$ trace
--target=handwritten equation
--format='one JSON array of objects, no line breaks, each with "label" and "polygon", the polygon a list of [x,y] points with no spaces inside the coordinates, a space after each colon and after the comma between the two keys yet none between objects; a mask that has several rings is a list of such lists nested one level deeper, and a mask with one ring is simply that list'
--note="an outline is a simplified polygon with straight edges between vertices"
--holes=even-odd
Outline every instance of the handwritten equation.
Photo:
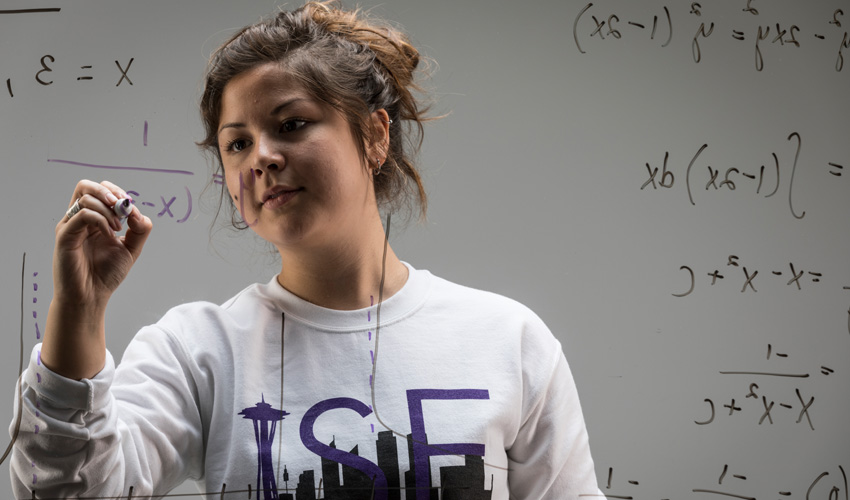
[{"label": "handwritten equation", "polygon": [[[95,69],[93,64],[82,64],[76,73],[69,76],[62,75],[61,77],[54,74],[57,60],[53,54],[45,54],[33,65],[32,74],[36,83],[41,86],[48,86],[53,85],[57,78],[65,78],[79,82],[89,82],[95,79]],[[115,82],[114,86],[134,85],[128,73],[135,58],[120,60],[113,60],[115,67],[110,70],[110,79]],[[62,8],[37,8],[33,9],[0,9],[0,19],[13,15],[41,15],[60,12]],[[15,96],[15,86],[11,77],[5,79],[6,90],[10,98]],[[110,69],[111,65],[106,63],[106,67]],[[98,70],[101,67],[99,62]]]},{"label": "handwritten equation", "polygon": [[[154,209],[156,218],[164,218],[173,219],[177,223],[183,223],[187,221],[192,213],[193,205],[193,197],[191,192],[187,186],[183,186],[185,192],[175,196],[156,194],[151,197],[143,197],[138,191],[132,190],[127,190],[127,192],[135,201],[137,206],[142,207],[148,207]],[[179,196],[181,202],[177,202]]]},{"label": "handwritten equation", "polygon": [[[687,191],[688,199],[692,207],[696,205],[696,193],[700,192],[698,188],[702,187],[707,194],[736,191],[768,199],[778,193],[781,187],[786,193],[790,212],[797,220],[805,217],[806,211],[799,212],[794,208],[793,194],[795,177],[802,148],[802,140],[799,133],[793,132],[786,138],[795,145],[794,159],[788,158],[781,161],[776,152],[770,153],[773,161],[765,165],[714,167],[707,164],[698,166],[698,161],[708,147],[707,143],[703,144],[690,159],[684,172],[684,178],[682,182],[682,172],[677,172],[670,165],[670,154],[667,150],[660,164],[645,162],[647,176],[639,189],[648,191],[673,189],[677,186],[683,186]],[[837,177],[841,177],[843,173],[843,165],[837,162],[828,162],[821,170]],[[782,187],[787,180],[787,187]]]},{"label": "handwritten equation", "polygon": [[[687,12],[690,22],[686,23],[689,34],[693,33],[691,40],[691,49],[694,62],[698,64],[704,59],[701,42],[713,36],[727,36],[738,42],[752,44],[755,70],[762,71],[765,65],[763,50],[765,43],[786,51],[799,49],[804,44],[818,44],[835,53],[835,71],[840,72],[844,69],[844,50],[850,48],[850,36],[844,26],[849,20],[845,21],[844,12],[841,8],[835,9],[830,17],[823,19],[824,31],[805,33],[798,25],[790,23],[757,23],[750,32],[738,25],[721,31],[721,27],[712,21],[703,21],[703,5],[699,2],[691,2]],[[580,53],[587,54],[590,46],[582,41],[587,39],[603,41],[627,43],[631,38],[644,37],[659,43],[661,48],[668,47],[673,39],[674,21],[669,8],[665,6],[658,12],[646,14],[645,17],[622,18],[619,14],[595,7],[593,3],[588,3],[576,15],[573,26],[574,43]],[[743,19],[742,24],[759,19],[761,14],[755,0],[740,0],[742,15],[750,18]]]},{"label": "handwritten equation", "polygon": [[[783,498],[793,498],[809,500],[839,500],[848,498],[848,478],[845,469],[841,464],[833,469],[821,472],[809,482],[800,486],[799,490],[780,489],[775,492],[769,492],[765,498],[776,498],[771,495],[776,494]],[[711,498],[712,495],[723,498],[737,498],[743,500],[759,500],[760,497],[748,496],[740,493],[738,488],[745,488],[751,477],[744,471],[736,469],[730,469],[729,464],[723,464],[716,480],[712,478],[710,485],[704,483],[701,488],[692,488],[690,492],[702,494],[692,498]],[[641,481],[633,479],[619,480],[619,473],[615,476],[613,467],[608,467],[606,490],[616,489],[619,494],[605,493],[604,497],[611,499],[630,500],[640,500],[646,497],[635,496],[640,493]],[[579,497],[599,497],[599,494],[583,494]],[[672,500],[669,498],[661,498],[653,500]]]},{"label": "handwritten equation", "polygon": [[[709,286],[719,286],[723,284],[736,283],[732,278],[736,275],[740,278],[733,287],[743,293],[750,292],[758,292],[757,285],[761,286],[763,281],[771,285],[777,285],[791,287],[801,291],[822,282],[824,275],[821,271],[805,271],[799,263],[790,262],[786,265],[778,266],[763,273],[763,277],[759,278],[760,270],[755,268],[749,269],[743,265],[739,256],[735,255],[729,255],[721,272],[721,268],[715,268],[708,272],[703,282],[707,282]],[[676,297],[685,297],[693,293],[697,283],[696,274],[690,266],[682,265],[679,270],[686,272],[688,276],[689,287],[685,292],[671,294]],[[730,282],[724,283],[726,278],[730,278]]]},{"label": "handwritten equation", "polygon": [[[708,416],[703,420],[694,420],[697,425],[708,425],[714,422],[718,413],[731,417],[743,412],[754,413],[758,415],[758,425],[768,424],[773,426],[775,414],[782,412],[777,418],[787,419],[790,413],[792,421],[796,417],[796,425],[805,422],[811,430],[815,429],[810,411],[815,401],[814,397],[805,397],[798,386],[793,391],[789,391],[778,404],[774,398],[769,401],[767,395],[760,393],[761,389],[757,382],[748,382],[748,388],[741,398],[730,397],[728,403],[722,404],[722,408],[717,408],[713,400],[709,398],[703,399],[707,406]],[[811,373],[805,372],[726,370],[718,373],[728,376],[740,376],[763,380],[768,379],[792,380],[810,379]],[[767,360],[785,360],[789,357],[787,353],[775,352],[772,345],[768,343],[767,350]],[[834,374],[835,370],[826,366],[819,366],[819,372],[823,377],[828,377]]]},{"label": "handwritten equation", "polygon": [[[183,191],[174,195],[172,190],[164,194],[158,193],[154,193],[150,195],[146,192],[143,193],[132,189],[126,191],[133,199],[136,205],[143,213],[152,217],[171,219],[178,223],[183,223],[190,219],[193,209],[193,196],[188,186],[183,185]],[[144,208],[153,209],[154,213],[145,210]]]},{"label": "handwritten equation", "polygon": [[[151,217],[170,219],[177,223],[183,223],[189,220],[193,210],[194,198],[188,186],[183,185],[183,190],[174,194],[173,190],[162,193],[150,193],[131,189],[126,191],[134,200],[138,208]],[[102,169],[116,171],[133,171],[162,176],[194,176],[194,172],[187,170],[159,168],[125,165],[111,165],[56,158],[48,158],[47,163],[92,169]],[[144,147],[148,146],[149,123],[145,120],[143,130],[142,143]],[[211,182],[221,185],[223,181],[220,175],[214,175]],[[169,183],[169,188],[173,188],[175,183]],[[153,214],[144,209],[153,209]]]},{"label": "handwritten equation", "polygon": [[[78,72],[69,76],[58,76],[54,74],[54,70],[56,59],[53,55],[47,54],[40,58],[39,62],[33,72],[34,79],[37,84],[44,87],[52,85],[60,78],[85,83],[93,81],[95,76],[95,69],[93,65],[81,65]],[[115,88],[124,85],[132,86],[133,82],[128,73],[135,58],[130,58],[125,63],[118,60],[114,60],[115,68],[111,72]],[[5,82],[8,95],[13,98],[15,95],[15,86],[13,85],[12,78],[6,78]],[[115,75],[116,72],[120,74]]]},{"label": "handwritten equation", "polygon": [[[790,288],[801,292],[821,285],[825,274],[818,269],[806,271],[800,263],[789,262],[787,265],[775,266],[766,269],[750,268],[745,266],[738,255],[728,255],[724,266],[711,268],[699,282],[709,287],[725,286],[741,293],[757,293],[762,286]],[[675,297],[687,297],[695,291],[698,280],[697,275],[691,266],[683,265],[678,270],[685,273],[687,286],[683,291],[671,293]],[[848,309],[848,320],[847,329],[850,334],[850,309]],[[845,285],[840,288],[846,292],[850,292],[850,285]]]}]

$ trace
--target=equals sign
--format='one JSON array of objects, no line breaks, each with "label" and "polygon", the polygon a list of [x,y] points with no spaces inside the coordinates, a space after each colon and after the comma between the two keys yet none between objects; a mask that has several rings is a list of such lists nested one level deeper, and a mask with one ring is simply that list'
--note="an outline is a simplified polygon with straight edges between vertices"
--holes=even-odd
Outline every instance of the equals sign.
[{"label": "equals sign", "polygon": [[834,370],[824,366],[821,366],[821,373],[828,376],[829,375],[835,372],[834,371]]},{"label": "equals sign", "polygon": [[737,40],[745,40],[744,33],[744,32],[736,30],[733,30],[733,38],[735,38]]},{"label": "equals sign", "polygon": [[835,163],[830,163],[828,164],[832,167],[836,168],[839,171],[830,171],[831,174],[836,176],[840,176],[842,175],[841,170],[843,170],[843,166]]},{"label": "equals sign", "polygon": [[[83,80],[91,80],[94,78],[90,76],[83,76],[77,78],[78,81]],[[89,65],[87,66],[81,66],[81,69],[90,69],[93,67]]]},{"label": "equals sign", "polygon": [[223,177],[221,174],[213,174],[213,182],[218,185],[222,185],[224,184]]}]

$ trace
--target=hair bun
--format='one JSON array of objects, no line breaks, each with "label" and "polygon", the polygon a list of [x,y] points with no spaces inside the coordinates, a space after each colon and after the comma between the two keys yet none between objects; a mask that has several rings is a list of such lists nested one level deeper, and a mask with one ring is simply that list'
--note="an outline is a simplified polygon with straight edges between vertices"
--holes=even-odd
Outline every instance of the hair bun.
[{"label": "hair bun", "polygon": [[413,82],[415,73],[420,61],[419,51],[412,45],[404,32],[385,23],[371,18],[359,9],[347,11],[335,6],[336,2],[309,2],[302,7],[306,15],[327,32],[369,49],[374,53],[379,64],[389,72],[398,87],[407,87]]}]

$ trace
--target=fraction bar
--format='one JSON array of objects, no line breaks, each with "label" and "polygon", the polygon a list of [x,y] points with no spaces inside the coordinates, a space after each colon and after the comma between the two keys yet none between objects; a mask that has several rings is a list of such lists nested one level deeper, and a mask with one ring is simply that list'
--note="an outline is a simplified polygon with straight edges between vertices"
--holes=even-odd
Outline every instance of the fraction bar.
[{"label": "fraction bar", "polygon": [[739,371],[719,371],[720,374],[747,375],[753,375],[772,376],[781,377],[804,378],[808,378],[810,374],[791,374],[775,373],[761,372]]},{"label": "fraction bar", "polygon": [[60,159],[47,159],[48,162],[52,162],[93,168],[123,170],[130,170],[150,172],[188,175],[194,175],[194,172],[182,170],[162,169],[140,167],[120,166],[116,166],[93,164]]},{"label": "fraction bar", "polygon": [[743,496],[729,493],[714,490],[702,489],[694,489],[691,491],[695,492],[708,493],[721,495],[744,500],[756,500],[756,498]]},{"label": "fraction bar", "polygon": [[58,8],[41,8],[37,9],[14,9],[0,10],[0,14],[13,14],[30,13],[53,12],[58,12],[62,9]]}]

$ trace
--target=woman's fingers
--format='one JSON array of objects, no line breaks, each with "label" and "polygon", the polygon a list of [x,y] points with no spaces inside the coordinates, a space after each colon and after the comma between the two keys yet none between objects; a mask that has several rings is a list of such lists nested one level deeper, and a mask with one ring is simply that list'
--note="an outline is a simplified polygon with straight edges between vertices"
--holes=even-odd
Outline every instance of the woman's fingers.
[{"label": "woman's fingers", "polygon": [[[116,199],[110,202],[110,206],[114,206],[119,200],[127,198],[133,200],[123,189],[109,181],[104,180],[100,184],[110,192]],[[107,192],[106,196],[109,196]],[[108,198],[111,200],[113,198]]]},{"label": "woman's fingers", "polygon": [[79,211],[69,217],[65,216],[59,225],[70,222],[70,218],[84,210],[90,210],[99,214],[106,219],[108,225],[115,231],[120,231],[122,227],[122,218],[112,210],[121,198],[129,198],[126,192],[116,185],[108,181],[97,183],[87,180],[80,180],[76,186],[69,207],[69,211],[75,204],[79,207]]},{"label": "woman's fingers", "polygon": [[[73,233],[82,241],[88,235],[89,227],[94,226],[101,230],[107,236],[114,237],[113,231],[121,231],[124,219],[113,210],[122,199],[133,199],[121,188],[108,180],[98,183],[88,180],[82,180],[77,183],[69,206],[69,210],[57,226],[57,233]],[[134,259],[140,254],[143,245],[152,228],[152,223],[150,219],[142,214],[137,207],[132,206],[130,214],[127,218],[129,230],[121,240]]]},{"label": "woman's fingers", "polygon": [[152,229],[152,222],[150,218],[141,214],[138,208],[133,206],[131,214],[127,218],[128,229],[123,238],[123,244],[133,257],[134,261],[138,259],[146,240]]},{"label": "woman's fingers", "polygon": [[110,238],[115,238],[114,228],[108,218],[96,209],[86,207],[80,202],[81,210],[70,218],[66,216],[64,221],[60,222],[57,228],[57,243],[63,240],[73,248],[79,247],[88,236],[92,227],[102,232],[105,237]]},{"label": "woman's fingers", "polygon": [[127,197],[126,192],[116,185],[106,181],[99,183],[84,180],[78,183],[73,194],[72,210],[61,219],[56,228],[56,243],[54,257],[54,290],[83,304],[104,304],[125,278],[137,260],[152,229],[152,221],[142,214],[137,207],[131,205],[126,232],[119,237],[116,232],[122,229],[124,219],[113,210],[122,197]]},{"label": "woman's fingers", "polygon": [[123,192],[115,185],[107,181],[99,183],[84,179],[78,182],[69,203],[69,208],[77,200],[87,194],[99,199],[106,205],[112,206],[120,198],[115,194]]}]

